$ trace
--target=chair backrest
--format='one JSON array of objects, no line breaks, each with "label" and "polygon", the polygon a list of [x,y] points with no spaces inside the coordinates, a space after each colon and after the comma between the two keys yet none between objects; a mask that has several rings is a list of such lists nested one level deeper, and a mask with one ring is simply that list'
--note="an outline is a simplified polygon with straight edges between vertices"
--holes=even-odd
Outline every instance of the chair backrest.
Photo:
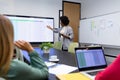
[{"label": "chair backrest", "polygon": [[19,60],[24,61],[22,53],[21,53],[19,48],[15,47],[16,53],[16,58]]},{"label": "chair backrest", "polygon": [[54,41],[53,48],[57,49],[62,50],[62,42],[58,41],[56,41],[55,43]]},{"label": "chair backrest", "polygon": [[70,43],[70,44],[68,48],[68,52],[73,53],[75,53],[75,47],[79,47],[79,43],[77,42],[74,42]]}]

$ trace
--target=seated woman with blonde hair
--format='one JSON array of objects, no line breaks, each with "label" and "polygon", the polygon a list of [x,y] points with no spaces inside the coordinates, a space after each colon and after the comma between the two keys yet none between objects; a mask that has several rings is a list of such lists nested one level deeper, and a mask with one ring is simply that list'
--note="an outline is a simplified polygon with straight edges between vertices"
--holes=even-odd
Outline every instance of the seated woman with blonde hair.
[{"label": "seated woman with blonde hair", "polygon": [[[13,26],[9,19],[5,17],[2,15],[0,15],[0,77],[1,77],[8,80],[44,80],[48,79],[48,69],[45,63],[44,62],[39,56],[35,50],[34,52],[34,50],[30,43],[25,41],[21,40],[14,42],[14,35]],[[23,62],[16,59],[13,59],[13,57],[14,45],[21,49],[25,50],[29,53],[30,59],[31,60],[30,65],[27,64]]]}]

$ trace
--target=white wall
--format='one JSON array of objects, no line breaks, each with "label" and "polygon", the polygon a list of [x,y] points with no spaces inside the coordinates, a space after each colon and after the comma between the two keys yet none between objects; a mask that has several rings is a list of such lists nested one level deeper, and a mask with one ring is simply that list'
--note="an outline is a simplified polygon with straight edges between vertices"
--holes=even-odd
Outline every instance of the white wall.
[{"label": "white wall", "polygon": [[[59,17],[58,19],[59,15],[59,10],[62,10],[62,0],[0,0],[0,12],[1,14],[5,14],[20,15],[34,16],[43,17],[53,17],[55,22],[55,27],[58,27],[58,23]],[[58,39],[57,36],[56,34],[55,39],[56,40]]]},{"label": "white wall", "polygon": [[[34,16],[47,17],[54,17],[55,21],[55,27],[58,27],[58,21],[59,17],[58,19],[59,10],[62,10],[62,0],[5,0],[0,0],[0,13],[5,14],[22,15]],[[63,0],[64,1],[78,2],[81,3],[81,17],[84,18],[91,17],[99,15],[101,15],[114,12],[119,11],[120,11],[120,0]],[[57,41],[57,36],[56,39]]]},{"label": "white wall", "polygon": [[[58,27],[59,15],[59,10],[62,10],[62,2],[63,0],[0,0],[0,13],[3,14],[19,15],[35,16],[42,17],[53,17],[55,22],[55,27]],[[65,1],[77,2],[81,2],[81,0],[64,0]],[[56,33],[55,35],[55,39],[57,42],[58,38],[58,36]]]},{"label": "white wall", "polygon": [[115,12],[120,11],[120,0],[82,0],[81,9],[81,17],[84,18],[92,17],[100,15],[102,15]]},{"label": "white wall", "polygon": [[62,0],[0,0],[0,13],[8,14],[19,15],[24,15],[33,16],[48,17],[54,17],[55,19],[55,26],[59,25],[58,24],[58,18],[59,14],[58,16],[59,10],[63,9],[62,8]]}]

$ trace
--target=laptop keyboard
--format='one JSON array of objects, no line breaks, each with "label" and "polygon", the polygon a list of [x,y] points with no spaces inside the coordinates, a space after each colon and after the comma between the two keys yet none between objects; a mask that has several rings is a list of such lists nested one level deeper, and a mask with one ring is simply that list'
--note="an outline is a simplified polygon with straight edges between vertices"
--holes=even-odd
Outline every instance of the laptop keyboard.
[{"label": "laptop keyboard", "polygon": [[99,71],[87,72],[89,75],[94,76],[99,72],[101,71],[102,70]]}]

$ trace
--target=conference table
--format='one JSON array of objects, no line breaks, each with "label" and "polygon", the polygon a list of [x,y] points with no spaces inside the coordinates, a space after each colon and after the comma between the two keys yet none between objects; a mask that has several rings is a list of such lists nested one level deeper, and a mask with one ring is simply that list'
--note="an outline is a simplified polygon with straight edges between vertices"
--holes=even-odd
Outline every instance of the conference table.
[{"label": "conference table", "polygon": [[[49,61],[49,57],[53,55],[56,55],[59,60],[57,64],[63,64],[76,67],[77,65],[75,58],[75,55],[72,53],[67,52],[69,51],[56,50],[58,49],[51,48],[49,53],[44,53],[42,56],[43,60],[45,61]],[[56,74],[53,74],[49,73],[49,79],[47,80],[58,80],[56,76],[54,75]],[[61,70],[62,70],[62,69],[61,68]],[[77,71],[77,70],[76,69],[76,71]]]},{"label": "conference table", "polygon": [[[71,66],[77,67],[76,58],[75,54],[74,53],[70,53],[67,51],[58,50],[53,48],[51,48],[49,53],[44,53],[42,56],[42,57],[45,61],[49,61],[49,57],[53,55],[57,55],[57,57],[59,60],[60,61],[56,64],[65,64]],[[54,75],[56,74],[53,74],[49,73],[49,79],[47,80],[58,80],[56,76]],[[78,72],[79,72],[79,71],[77,68],[76,70],[71,73]],[[111,62],[107,61],[108,64],[111,64],[109,63]],[[61,70],[62,70],[62,69],[61,68]]]}]

